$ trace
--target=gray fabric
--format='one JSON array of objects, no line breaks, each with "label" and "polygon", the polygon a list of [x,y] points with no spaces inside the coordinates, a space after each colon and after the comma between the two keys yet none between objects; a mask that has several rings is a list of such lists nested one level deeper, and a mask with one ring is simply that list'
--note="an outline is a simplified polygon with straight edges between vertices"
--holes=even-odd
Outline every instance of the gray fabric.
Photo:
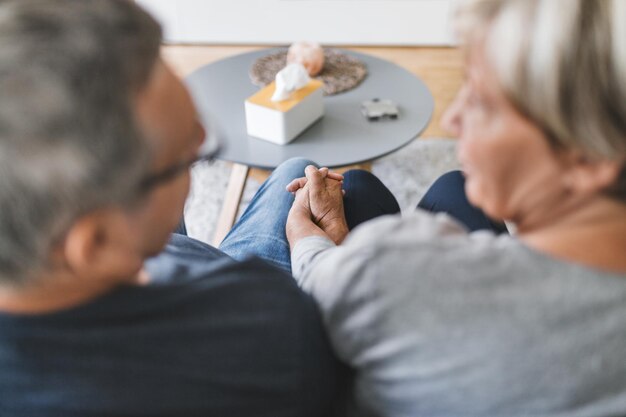
[{"label": "gray fabric", "polygon": [[334,347],[342,359],[357,369],[356,399],[370,414],[390,416],[626,416],[626,276],[607,273],[553,259],[528,248],[510,236],[497,237],[487,232],[468,233],[448,217],[419,211],[406,217],[388,216],[367,223],[356,229],[341,246],[337,247],[330,241],[314,237],[301,240],[292,253],[293,271],[300,285],[317,299]]}]

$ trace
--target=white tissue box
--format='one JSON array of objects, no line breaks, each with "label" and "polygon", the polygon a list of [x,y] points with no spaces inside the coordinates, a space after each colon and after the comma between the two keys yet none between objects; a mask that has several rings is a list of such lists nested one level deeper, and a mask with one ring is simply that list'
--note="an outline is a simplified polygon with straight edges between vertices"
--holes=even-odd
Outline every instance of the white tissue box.
[{"label": "white tissue box", "polygon": [[268,85],[250,97],[245,102],[247,133],[251,136],[262,139],[281,145],[288,143],[324,114],[323,95],[323,82],[312,78],[306,86],[292,93],[291,98],[278,102],[270,101],[275,89],[275,81]]}]

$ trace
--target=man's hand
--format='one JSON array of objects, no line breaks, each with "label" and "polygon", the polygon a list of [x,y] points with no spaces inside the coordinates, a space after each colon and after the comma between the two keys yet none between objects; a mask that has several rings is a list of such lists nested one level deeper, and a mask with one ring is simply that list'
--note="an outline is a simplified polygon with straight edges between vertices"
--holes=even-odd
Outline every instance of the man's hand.
[{"label": "man's hand", "polygon": [[312,235],[318,235],[327,236],[337,244],[341,243],[347,234],[348,230],[343,207],[342,176],[334,173],[329,173],[327,168],[318,169],[313,166],[308,166],[305,171],[306,177],[295,180],[287,186],[287,190],[296,194],[296,198],[290,212],[287,223],[287,236],[293,247],[295,240]]},{"label": "man's hand", "polygon": [[[286,186],[287,191],[288,191],[295,195],[297,191],[305,186],[307,182],[307,176],[295,179]],[[328,167],[319,168],[319,172],[324,176],[329,179],[333,179],[342,182],[344,178],[341,174],[335,172],[329,171]]]}]

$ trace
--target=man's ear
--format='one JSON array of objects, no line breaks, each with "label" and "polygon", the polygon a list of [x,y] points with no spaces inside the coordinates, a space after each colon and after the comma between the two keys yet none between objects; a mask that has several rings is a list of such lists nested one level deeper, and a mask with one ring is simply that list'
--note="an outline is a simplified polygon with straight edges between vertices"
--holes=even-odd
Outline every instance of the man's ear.
[{"label": "man's ear", "polygon": [[594,194],[606,189],[616,182],[623,165],[623,161],[611,160],[591,157],[577,153],[575,154],[570,154],[568,158],[568,167],[565,179],[567,188],[571,191],[581,194]]},{"label": "man's ear", "polygon": [[91,279],[122,280],[129,279],[138,272],[143,262],[139,246],[130,229],[130,222],[121,210],[109,209],[104,209],[84,215],[71,226],[62,243],[61,251],[65,260],[65,265],[74,275]]}]

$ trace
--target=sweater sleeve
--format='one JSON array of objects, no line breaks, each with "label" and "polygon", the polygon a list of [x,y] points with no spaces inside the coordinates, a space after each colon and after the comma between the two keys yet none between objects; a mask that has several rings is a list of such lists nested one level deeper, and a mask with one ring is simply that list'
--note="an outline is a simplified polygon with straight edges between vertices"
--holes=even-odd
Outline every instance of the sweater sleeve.
[{"label": "sweater sleeve", "polygon": [[341,358],[355,367],[368,363],[378,355],[380,348],[393,350],[394,340],[388,340],[387,321],[394,320],[396,293],[403,290],[395,288],[394,279],[406,266],[407,256],[406,248],[420,240],[426,246],[436,237],[452,234],[466,234],[465,230],[447,216],[434,216],[429,213],[419,212],[406,218],[395,216],[386,216],[371,221],[355,229],[341,245],[337,246],[330,240],[319,237],[309,237],[298,242],[292,252],[292,269],[298,284],[315,298],[319,306],[334,348]]}]

